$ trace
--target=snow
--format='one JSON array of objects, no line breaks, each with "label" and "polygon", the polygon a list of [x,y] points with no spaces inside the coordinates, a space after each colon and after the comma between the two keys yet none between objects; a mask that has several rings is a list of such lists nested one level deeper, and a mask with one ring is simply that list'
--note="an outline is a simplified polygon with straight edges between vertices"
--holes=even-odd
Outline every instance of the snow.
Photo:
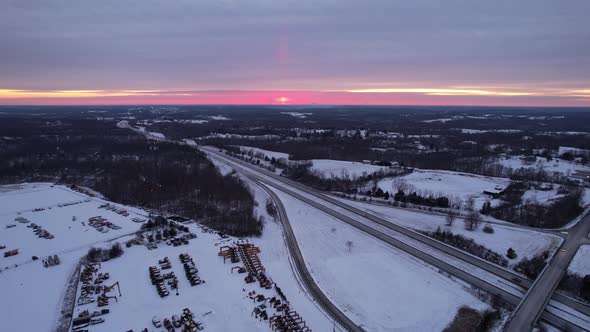
[{"label": "snow", "polygon": [[[231,267],[240,264],[223,263],[223,259],[217,255],[220,245],[231,244],[232,238],[225,242],[215,233],[205,233],[197,231],[198,238],[192,240],[188,246],[175,247],[162,244],[155,250],[148,250],[143,246],[136,246],[126,249],[122,257],[103,263],[100,272],[110,272],[110,278],[106,285],[119,281],[123,296],[109,304],[110,313],[105,316],[105,323],[93,326],[92,331],[125,331],[131,329],[138,331],[145,327],[152,328],[151,318],[155,315],[162,320],[175,314],[180,316],[184,307],[188,308],[195,314],[195,318],[203,323],[206,331],[270,331],[268,322],[255,319],[251,314],[256,304],[246,296],[249,291],[254,290],[258,293],[275,296],[274,290],[265,290],[260,288],[257,283],[247,284],[243,281],[244,274],[230,273]],[[279,280],[285,282],[284,274],[289,274],[288,263],[282,250],[280,254],[284,273],[278,271],[276,279],[274,275],[276,262],[268,265],[263,255],[261,259],[270,277],[277,282],[291,302],[292,308],[300,313],[310,326],[318,330],[329,330],[331,323],[303,294],[289,290]],[[166,298],[160,298],[148,276],[148,266],[158,266],[158,260],[168,256],[173,268],[162,272],[174,271],[179,281],[179,296],[172,292]],[[199,276],[206,283],[191,287],[186,278],[178,255],[186,251],[194,260],[199,271]],[[84,309],[97,310],[95,303],[76,307],[75,314]],[[195,231],[198,227],[191,225],[191,231]],[[110,294],[118,295],[115,290]],[[269,250],[263,247],[262,252]]]},{"label": "snow", "polygon": [[522,201],[524,202],[528,201],[537,202],[541,204],[551,204],[553,200],[563,197],[563,194],[558,194],[556,188],[549,190],[544,190],[530,189],[525,192],[522,197]]},{"label": "snow", "polygon": [[183,139],[183,142],[188,145],[193,147],[197,146],[197,143],[192,139]]},{"label": "snow", "polygon": [[518,133],[522,132],[522,130],[516,129],[506,129],[488,130],[470,129],[466,129],[462,128],[464,129],[457,129],[459,130],[464,134],[479,134],[491,132],[502,133]]},{"label": "snow", "polygon": [[579,247],[579,248],[576,254],[572,260],[568,268],[569,272],[577,274],[583,276],[590,274],[590,245],[583,245]]},{"label": "snow", "polygon": [[554,132],[549,131],[551,132],[540,132],[536,134],[539,136],[548,136],[567,135],[571,135],[575,136],[580,135],[590,135],[590,133],[589,132],[569,131],[552,131]]},{"label": "snow", "polygon": [[[119,236],[131,233],[138,229],[138,225],[130,220],[135,217],[145,218],[147,214],[142,210],[131,208],[124,208],[131,214],[126,217],[109,210],[97,208],[106,202],[101,199],[89,197],[71,190],[63,186],[53,186],[46,183],[24,184],[21,189],[0,194],[0,208],[3,213],[0,217],[0,243],[7,246],[6,250],[19,248],[19,255],[6,258],[0,258],[0,267],[10,264],[19,264],[30,261],[32,256],[44,257],[50,254],[60,254],[75,250]],[[121,228],[120,230],[111,229],[106,233],[99,232],[94,228],[88,225],[88,218],[100,215]],[[34,222],[56,237],[52,239],[38,238],[31,228],[25,227]],[[81,201],[89,198],[90,201],[68,206],[61,207],[57,204]],[[26,224],[18,223],[13,220],[18,216],[26,218],[31,222]],[[45,211],[33,212],[34,208],[45,208]],[[12,228],[4,228],[8,224],[17,224]],[[71,220],[76,215],[77,221]]]},{"label": "snow", "polygon": [[[0,271],[0,306],[2,310],[2,330],[9,331],[54,331],[60,311],[61,300],[63,296],[65,285],[80,257],[86,253],[87,249],[81,249],[59,256],[61,264],[50,268],[44,268],[40,261],[20,265],[16,268]],[[0,258],[2,264],[4,258]]]},{"label": "snow", "polygon": [[515,169],[524,168],[537,168],[542,169],[550,174],[556,173],[560,173],[564,175],[568,175],[572,174],[576,171],[582,170],[583,171],[590,171],[590,167],[581,165],[565,160],[557,158],[553,158],[553,160],[549,161],[542,157],[536,157],[536,161],[530,163],[523,160],[523,156],[510,156],[508,157],[499,159],[498,163],[506,167]]},{"label": "snow", "polygon": [[289,154],[285,153],[272,151],[253,147],[244,146],[240,146],[240,151],[245,152],[251,152],[255,155],[260,154],[266,157],[271,158],[275,158],[276,160],[280,159],[284,159],[288,160],[289,158]]},{"label": "snow", "polygon": [[243,135],[239,134],[219,133],[213,133],[209,135],[196,138],[197,139],[201,140],[208,139],[219,139],[217,138],[226,139],[241,139],[262,140],[276,140],[282,138],[278,135],[274,135],[270,134],[264,135]]},{"label": "snow", "polygon": [[148,135],[154,137],[152,138],[161,139],[165,139],[165,135],[161,134],[163,133],[153,132],[149,132]]},{"label": "snow", "polygon": [[394,188],[394,184],[402,180],[408,185],[412,186],[407,192],[415,191],[430,194],[437,196],[443,195],[450,198],[454,197],[465,202],[470,198],[474,199],[476,207],[480,207],[486,200],[491,200],[491,198],[483,193],[485,191],[498,192],[506,188],[510,182],[508,179],[483,176],[473,174],[456,172],[439,170],[427,170],[417,169],[407,175],[399,177],[382,179],[378,183],[378,187],[385,191],[392,193],[397,192],[397,188]]},{"label": "snow", "polygon": [[512,247],[518,255],[517,259],[511,260],[508,263],[512,266],[519,262],[526,257],[531,257],[546,250],[555,251],[557,247],[561,242],[561,238],[547,233],[506,225],[493,224],[494,233],[491,234],[483,232],[483,227],[486,222],[482,222],[478,230],[472,232],[465,230],[463,221],[460,219],[455,220],[451,227],[446,226],[446,221],[444,216],[440,215],[414,211],[405,209],[365,203],[337,198],[348,204],[374,214],[392,223],[419,231],[434,231],[439,227],[443,230],[448,230],[455,234],[459,234],[467,238],[473,239],[477,243],[491,250],[503,255],[507,252],[508,248]]},{"label": "snow", "polygon": [[[0,305],[3,309],[3,331],[50,331],[55,328],[65,287],[80,257],[86,253],[90,246],[107,247],[107,241],[122,243],[131,238],[139,226],[130,219],[137,214],[145,218],[145,211],[120,205],[132,214],[125,217],[97,207],[105,201],[74,192],[65,187],[42,183],[31,184],[0,186],[0,244],[7,244],[7,250],[17,246],[22,251],[19,255],[8,258],[0,257]],[[103,263],[100,272],[110,272],[110,279],[104,283],[110,285],[119,280],[122,294],[117,303],[112,299],[108,307],[111,312],[105,316],[105,323],[92,326],[92,331],[121,331],[151,327],[151,318],[156,314],[162,319],[180,313],[184,307],[190,308],[199,320],[203,322],[207,331],[271,331],[267,322],[258,320],[250,316],[254,305],[246,294],[251,290],[274,296],[273,290],[261,290],[257,284],[246,284],[241,274],[231,273],[231,263],[224,264],[223,259],[217,256],[220,245],[231,243],[235,238],[223,240],[214,232],[203,232],[198,225],[191,224],[189,229],[199,236],[188,245],[177,247],[161,244],[155,251],[142,246],[127,247],[122,257]],[[292,306],[314,330],[327,331],[332,330],[332,322],[300,287],[292,270],[280,227],[265,211],[266,197],[262,197],[261,189],[253,188],[258,204],[257,212],[265,218],[264,235],[251,240],[262,249],[260,256],[268,274],[283,290]],[[161,300],[148,277],[148,266],[157,264],[157,260],[169,256],[180,285],[180,296],[173,294]],[[187,251],[195,260],[200,276],[207,283],[190,288],[177,255]],[[103,215],[124,229],[104,234],[79,224],[94,215]],[[13,221],[18,213],[48,230],[56,236],[53,240],[38,239],[26,225]],[[42,266],[41,261],[31,261],[30,256],[36,254],[41,258],[57,252],[61,260],[61,265],[48,268]],[[91,201],[60,208],[53,205],[90,198]],[[75,315],[83,309],[98,310],[94,303],[75,308]],[[39,212],[29,211],[34,208],[54,206]],[[5,224],[16,223],[18,227],[6,229]],[[72,214],[77,216],[77,222],[72,222]],[[115,290],[110,295],[118,295]]]},{"label": "snow", "polygon": [[[459,283],[455,282],[404,253],[392,248],[352,227],[302,203],[279,191],[275,190],[285,207],[306,262],[315,281],[332,301],[352,319],[369,331],[414,330],[433,331],[442,330],[452,319],[460,306],[467,305],[479,310],[484,310],[488,306],[476,298]],[[353,244],[349,250],[347,244],[348,240]]]},{"label": "snow", "polygon": [[558,150],[558,155],[562,156],[561,155],[567,152],[574,154],[578,155],[576,154],[588,155],[590,154],[590,150],[586,149],[577,148],[573,147],[568,147],[560,146]]},{"label": "snow", "polygon": [[342,178],[346,177],[357,178],[366,175],[372,174],[379,171],[386,171],[390,169],[387,167],[379,166],[357,162],[346,161],[326,159],[313,159],[311,169],[322,177],[327,178],[333,177],[338,178]]},{"label": "snow", "polygon": [[312,115],[312,113],[293,112],[281,112],[281,114],[288,115],[299,119],[303,119],[307,118],[308,115]]},{"label": "snow", "polygon": [[230,120],[230,119],[224,116],[220,115],[216,115],[212,116],[209,116],[209,119],[213,120],[222,121],[226,121]]},{"label": "snow", "polygon": [[[89,247],[133,232],[139,227],[130,220],[136,216],[145,217],[145,211],[129,207],[124,207],[131,214],[127,217],[102,209],[98,209],[99,205],[104,204],[104,200],[87,196],[71,190],[66,187],[43,183],[31,183],[28,184],[0,186],[0,245],[7,245],[4,251],[19,248],[19,254],[11,257],[0,256],[0,296],[0,305],[3,309],[3,322],[5,330],[16,331],[49,331],[54,329],[59,312],[65,285],[80,257],[86,253]],[[88,226],[82,226],[81,222],[87,223],[89,217],[101,215],[123,229],[111,230],[107,233],[101,233]],[[43,239],[36,236],[31,228],[27,228],[31,223],[35,223],[55,236],[55,239]],[[58,254],[61,261],[60,265],[48,268],[43,267],[41,260],[50,254]],[[13,221],[18,215],[31,221],[25,224]],[[83,201],[74,205],[59,207],[58,204]],[[30,258],[35,254],[40,260],[34,261]],[[32,212],[35,208],[46,208],[42,211]],[[8,224],[17,224],[12,228],[4,228]],[[72,216],[77,216],[77,221],[72,221]],[[29,319],[33,314],[36,319]]]},{"label": "snow", "polygon": [[188,120],[180,120],[179,122],[183,123],[198,124],[202,124],[210,122],[208,120],[190,119]]},{"label": "snow", "polygon": [[421,121],[421,122],[428,123],[433,123],[437,122],[444,123],[455,120],[462,118],[460,117],[455,117],[451,118],[442,118],[426,120]]}]

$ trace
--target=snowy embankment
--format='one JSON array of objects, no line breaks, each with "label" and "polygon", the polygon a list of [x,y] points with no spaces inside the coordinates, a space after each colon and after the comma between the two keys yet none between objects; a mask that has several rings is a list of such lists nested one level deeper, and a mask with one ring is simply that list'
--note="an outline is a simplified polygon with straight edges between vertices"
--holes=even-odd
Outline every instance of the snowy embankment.
[{"label": "snowy embankment", "polygon": [[324,178],[349,178],[353,179],[383,171],[387,172],[389,169],[388,167],[372,165],[359,162],[325,159],[313,159],[311,170],[315,173]]},{"label": "snowy embankment", "polygon": [[505,189],[509,185],[510,180],[502,178],[484,176],[466,173],[438,170],[425,170],[419,169],[407,175],[393,178],[389,178],[383,179],[378,182],[378,187],[395,195],[398,189],[404,190],[407,194],[414,191],[425,196],[431,195],[438,196],[445,196],[449,198],[451,202],[456,201],[460,201],[465,202],[471,198],[474,200],[475,206],[479,208],[486,200],[491,200],[491,198],[483,193],[484,191],[495,192],[499,192]]},{"label": "snowy embankment", "polygon": [[459,283],[448,278],[406,254],[390,247],[348,225],[302,203],[279,191],[275,190],[284,205],[308,267],[316,282],[333,302],[354,321],[369,331],[409,330],[440,331],[452,320],[458,308],[464,304],[479,310],[484,310],[488,306],[476,298]]},{"label": "snowy embankment", "polygon": [[577,274],[583,277],[590,274],[590,245],[583,245],[579,247],[579,248],[576,254],[572,260],[568,268],[568,272]]},{"label": "snowy embankment", "polygon": [[446,221],[444,216],[372,204],[363,203],[339,198],[335,198],[348,204],[376,215],[392,223],[419,231],[425,231],[432,232],[440,228],[465,237],[472,239],[477,243],[504,256],[509,248],[513,248],[519,256],[515,259],[509,261],[510,267],[516,264],[526,257],[530,258],[535,255],[547,250],[554,252],[562,241],[560,237],[545,233],[526,229],[500,225],[496,224],[492,225],[494,233],[487,233],[483,232],[484,221],[477,231],[469,231],[465,230],[463,219],[456,219],[452,226],[446,226]]}]

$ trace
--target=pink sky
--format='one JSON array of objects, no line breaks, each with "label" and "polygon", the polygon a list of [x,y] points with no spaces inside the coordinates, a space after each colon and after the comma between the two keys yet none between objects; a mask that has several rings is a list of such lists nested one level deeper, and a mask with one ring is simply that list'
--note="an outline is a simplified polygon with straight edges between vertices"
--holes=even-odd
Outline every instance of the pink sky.
[{"label": "pink sky", "polygon": [[126,104],[295,104],[304,105],[313,103],[327,105],[479,105],[502,106],[588,106],[590,99],[584,96],[580,97],[552,95],[498,95],[499,92],[492,92],[488,95],[484,92],[477,92],[473,95],[471,91],[462,91],[458,96],[452,91],[447,91],[443,93],[405,92],[361,92],[339,91],[165,91],[91,91],[71,91],[28,92],[4,93],[0,92],[0,104],[15,105],[24,105],[28,104],[39,105]]}]

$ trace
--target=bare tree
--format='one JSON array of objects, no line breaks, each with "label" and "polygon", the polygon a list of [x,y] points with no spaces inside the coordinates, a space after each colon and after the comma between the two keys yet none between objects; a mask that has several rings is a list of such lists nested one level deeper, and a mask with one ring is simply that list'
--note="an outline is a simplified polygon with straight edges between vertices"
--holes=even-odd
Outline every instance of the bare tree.
[{"label": "bare tree", "polygon": [[465,219],[465,229],[469,231],[473,231],[478,229],[480,221],[481,221],[481,217],[478,211],[474,210],[471,210]]},{"label": "bare tree", "polygon": [[392,184],[392,188],[394,193],[396,193],[401,190],[402,191],[406,192],[408,184],[407,184],[406,180],[400,177],[397,177],[393,179]]},{"label": "bare tree", "polygon": [[446,222],[446,226],[447,226],[451,227],[453,224],[456,218],[456,213],[453,211],[448,211],[448,212],[445,218]]},{"label": "bare tree", "polygon": [[464,210],[470,210],[468,211],[474,210],[475,202],[474,198],[473,197],[469,197],[465,202],[464,208],[466,209]]},{"label": "bare tree", "polygon": [[278,213],[277,209],[274,203],[269,199],[267,199],[266,204],[266,210],[269,215],[275,219]]},{"label": "bare tree", "polygon": [[352,241],[351,242],[350,240],[346,242],[346,245],[350,254],[351,251],[353,246],[354,245]]}]

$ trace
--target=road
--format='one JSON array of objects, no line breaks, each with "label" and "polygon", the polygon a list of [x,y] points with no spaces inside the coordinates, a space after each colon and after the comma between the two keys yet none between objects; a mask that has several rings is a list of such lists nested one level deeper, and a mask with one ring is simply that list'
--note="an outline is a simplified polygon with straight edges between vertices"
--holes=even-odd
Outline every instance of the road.
[{"label": "road", "polygon": [[587,237],[590,232],[590,215],[586,214],[568,233],[566,240],[562,245],[530,288],[523,299],[512,314],[506,326],[505,331],[510,332],[531,331],[566,271],[570,263],[577,251],[580,245],[587,243]]},{"label": "road", "polygon": [[[521,303],[519,297],[447,263],[371,227],[336,211],[331,205],[347,211],[404,235],[471,264],[505,279],[512,285],[515,277],[522,280],[522,276],[440,242],[412,230],[396,225],[369,213],[339,201],[316,190],[263,169],[258,168],[243,161],[218,152],[214,147],[199,147],[207,152],[243,169],[248,168],[249,177],[258,181],[274,187],[363,231],[451,274],[493,294],[497,294],[513,304],[519,304],[513,315],[508,328],[516,327],[511,331],[526,331],[528,325],[532,326],[540,316],[547,321],[557,326],[571,330],[585,330],[574,322],[562,319],[549,311],[567,313],[550,302],[553,295],[555,301],[563,301],[566,305],[579,310],[587,316],[588,307],[577,301],[554,291],[561,277],[567,268],[577,248],[582,241],[580,237],[585,237],[588,232],[583,233],[585,228],[579,225],[589,224],[586,217],[573,229],[562,246],[567,251],[559,251],[551,261],[538,279],[532,285]],[[285,185],[290,188],[294,188],[314,197],[311,199],[286,188]],[[164,139],[158,140],[187,145],[183,143]],[[118,126],[129,128],[128,124],[119,123]],[[544,310],[548,302],[552,310]]]},{"label": "road", "polygon": [[321,307],[341,326],[347,330],[359,332],[363,330],[351,320],[330,301],[317,285],[313,279],[306,265],[291,226],[284,206],[276,194],[266,186],[257,180],[251,179],[258,185],[266,191],[274,202],[277,207],[279,219],[281,223],[289,251],[295,265],[298,274],[307,290]]},{"label": "road", "polygon": [[[332,204],[336,205],[386,227],[394,229],[419,241],[426,242],[436,248],[504,278],[512,283],[511,279],[515,276],[522,277],[509,270],[494,265],[479,258],[463,252],[439,242],[428,238],[423,235],[396,225],[331,198],[295,182],[255,167],[237,159],[226,156],[210,148],[204,148],[207,152],[232,163],[249,169],[248,176],[266,184],[274,187],[306,203],[354,226],[389,244],[409,253],[416,257],[472,284],[480,288],[501,296],[511,303],[516,304],[520,303],[520,297],[479,279],[479,278],[438,259],[430,255],[382,233],[326,206]],[[544,319],[558,326],[567,327],[573,330],[584,330],[580,326],[568,322],[547,311],[542,314]],[[306,192],[322,201],[326,201],[331,204],[319,203],[317,199],[311,199],[269,180],[263,176],[256,175],[260,173],[279,181],[283,184]],[[584,305],[573,300],[574,304],[584,307]]]}]

